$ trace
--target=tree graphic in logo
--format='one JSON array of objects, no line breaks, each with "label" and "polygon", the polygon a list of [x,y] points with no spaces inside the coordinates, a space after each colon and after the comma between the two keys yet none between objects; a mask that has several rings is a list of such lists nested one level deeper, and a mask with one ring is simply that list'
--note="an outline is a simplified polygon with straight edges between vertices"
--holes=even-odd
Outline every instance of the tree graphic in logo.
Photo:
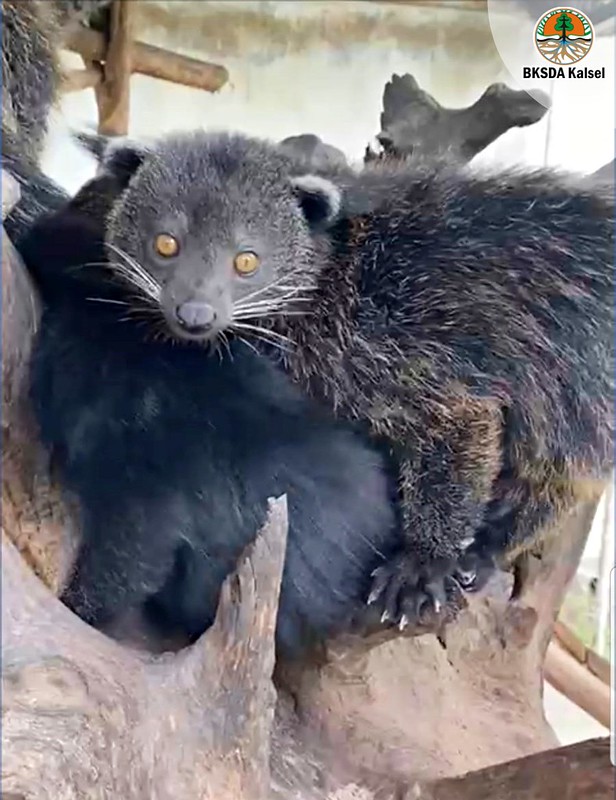
[{"label": "tree graphic in logo", "polygon": [[594,36],[592,26],[588,18],[578,10],[571,8],[560,7],[552,9],[541,17],[535,30],[535,42],[540,53],[549,61],[558,65],[570,65],[579,61],[587,55],[592,45]]}]

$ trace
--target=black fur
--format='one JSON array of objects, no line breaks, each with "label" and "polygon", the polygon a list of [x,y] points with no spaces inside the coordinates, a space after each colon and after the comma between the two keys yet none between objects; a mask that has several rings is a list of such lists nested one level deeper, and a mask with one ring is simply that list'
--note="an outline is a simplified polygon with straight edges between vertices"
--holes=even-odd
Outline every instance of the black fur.
[{"label": "black fur", "polygon": [[[398,538],[393,487],[385,457],[358,432],[321,414],[279,369],[240,342],[232,343],[229,353],[209,354],[200,347],[151,340],[155,318],[126,319],[126,307],[91,299],[125,301],[131,294],[104,268],[86,265],[104,262],[100,224],[87,217],[93,205],[78,198],[61,212],[39,220],[22,243],[22,254],[41,290],[45,308],[32,362],[32,397],[43,440],[51,452],[65,487],[80,499],[83,540],[73,575],[62,599],[89,624],[104,627],[125,610],[145,604],[151,619],[165,632],[180,630],[194,639],[213,621],[220,585],[265,519],[267,497],[288,494],[290,527],[277,634],[282,652],[293,654],[313,640],[342,629],[365,601],[371,572],[395,548]],[[96,194],[98,178],[85,189],[91,197]]]}]

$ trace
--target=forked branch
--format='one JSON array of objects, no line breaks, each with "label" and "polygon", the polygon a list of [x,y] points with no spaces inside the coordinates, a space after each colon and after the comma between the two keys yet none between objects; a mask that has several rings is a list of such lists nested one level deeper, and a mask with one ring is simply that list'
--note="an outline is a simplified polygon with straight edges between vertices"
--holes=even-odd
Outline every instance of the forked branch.
[{"label": "forked branch", "polygon": [[267,523],[223,588],[215,625],[192,647],[179,653],[155,657],[128,649],[86,625],[61,604],[31,572],[11,543],[3,535],[2,552],[3,710],[2,790],[27,798],[39,797],[43,785],[46,797],[61,798],[123,798],[157,800],[197,797],[213,800],[265,800],[270,797],[269,748],[275,697],[271,677],[274,661],[274,634],[286,541],[287,517],[285,497],[271,501]]}]

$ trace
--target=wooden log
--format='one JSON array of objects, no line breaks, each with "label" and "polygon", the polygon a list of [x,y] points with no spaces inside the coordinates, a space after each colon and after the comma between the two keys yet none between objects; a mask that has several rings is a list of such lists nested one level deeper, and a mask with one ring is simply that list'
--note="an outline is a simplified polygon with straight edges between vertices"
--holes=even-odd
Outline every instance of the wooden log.
[{"label": "wooden log", "polygon": [[544,674],[549,683],[559,692],[585,711],[606,728],[610,729],[610,688],[556,641],[549,644],[544,666]]},{"label": "wooden log", "polygon": [[576,658],[580,663],[584,663],[586,659],[586,652],[587,648],[579,638],[569,627],[559,620],[555,623],[554,632],[554,640]]},{"label": "wooden log", "polygon": [[609,738],[591,740],[533,755],[507,763],[498,765],[457,778],[440,781],[429,787],[417,787],[402,796],[402,800],[553,800],[560,798],[567,800],[609,800],[614,797],[615,771],[609,759]]},{"label": "wooden log", "polygon": [[[427,92],[421,89],[415,78],[410,74],[400,75],[394,74],[384,89],[380,132],[377,136],[386,157],[447,157],[466,163],[512,127],[522,127],[536,123],[544,116],[550,105],[550,98],[541,92],[541,103],[524,91],[516,91],[501,83],[491,84],[475,103],[465,108],[446,108]],[[365,161],[379,158],[367,147]]]},{"label": "wooden log", "polygon": [[93,64],[91,67],[79,70],[70,70],[63,75],[61,86],[61,92],[66,93],[75,92],[99,86],[103,79],[103,71],[101,67]]},{"label": "wooden log", "polygon": [[555,641],[576,658],[579,663],[584,665],[597,677],[609,687],[611,682],[610,669],[610,665],[608,661],[586,646],[572,630],[562,622],[558,621],[555,626],[554,633],[554,637]]},{"label": "wooden log", "polygon": [[596,651],[588,650],[586,656],[586,661],[585,663],[590,672],[602,681],[606,686],[611,686],[611,669],[610,662],[596,653]]},{"label": "wooden log", "polygon": [[[225,67],[180,55],[155,46],[136,41],[132,46],[132,72],[211,92],[217,92],[228,80],[229,75]],[[81,55],[87,61],[102,62],[105,57],[105,40],[103,35],[95,30],[81,26],[68,29],[63,43],[66,48]]]},{"label": "wooden log", "polygon": [[134,11],[134,4],[125,0],[114,0],[108,12],[108,41],[104,57],[102,60],[86,61],[86,67],[92,69],[102,62],[103,80],[94,87],[99,114],[98,133],[109,136],[128,135],[130,108],[130,81],[132,70],[132,50],[131,15]]}]

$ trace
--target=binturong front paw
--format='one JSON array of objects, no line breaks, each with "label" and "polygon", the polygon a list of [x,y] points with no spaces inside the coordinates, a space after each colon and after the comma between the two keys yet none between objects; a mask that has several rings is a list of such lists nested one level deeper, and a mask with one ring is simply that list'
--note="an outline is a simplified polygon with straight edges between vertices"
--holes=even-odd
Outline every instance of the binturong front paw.
[{"label": "binturong front paw", "polygon": [[381,612],[381,622],[396,625],[402,630],[409,625],[418,625],[429,616],[441,616],[455,594],[478,591],[487,581],[494,568],[493,562],[480,554],[469,550],[457,558],[440,558],[427,561],[407,552],[400,553],[375,570],[372,575],[373,581],[367,604],[376,606]]}]

